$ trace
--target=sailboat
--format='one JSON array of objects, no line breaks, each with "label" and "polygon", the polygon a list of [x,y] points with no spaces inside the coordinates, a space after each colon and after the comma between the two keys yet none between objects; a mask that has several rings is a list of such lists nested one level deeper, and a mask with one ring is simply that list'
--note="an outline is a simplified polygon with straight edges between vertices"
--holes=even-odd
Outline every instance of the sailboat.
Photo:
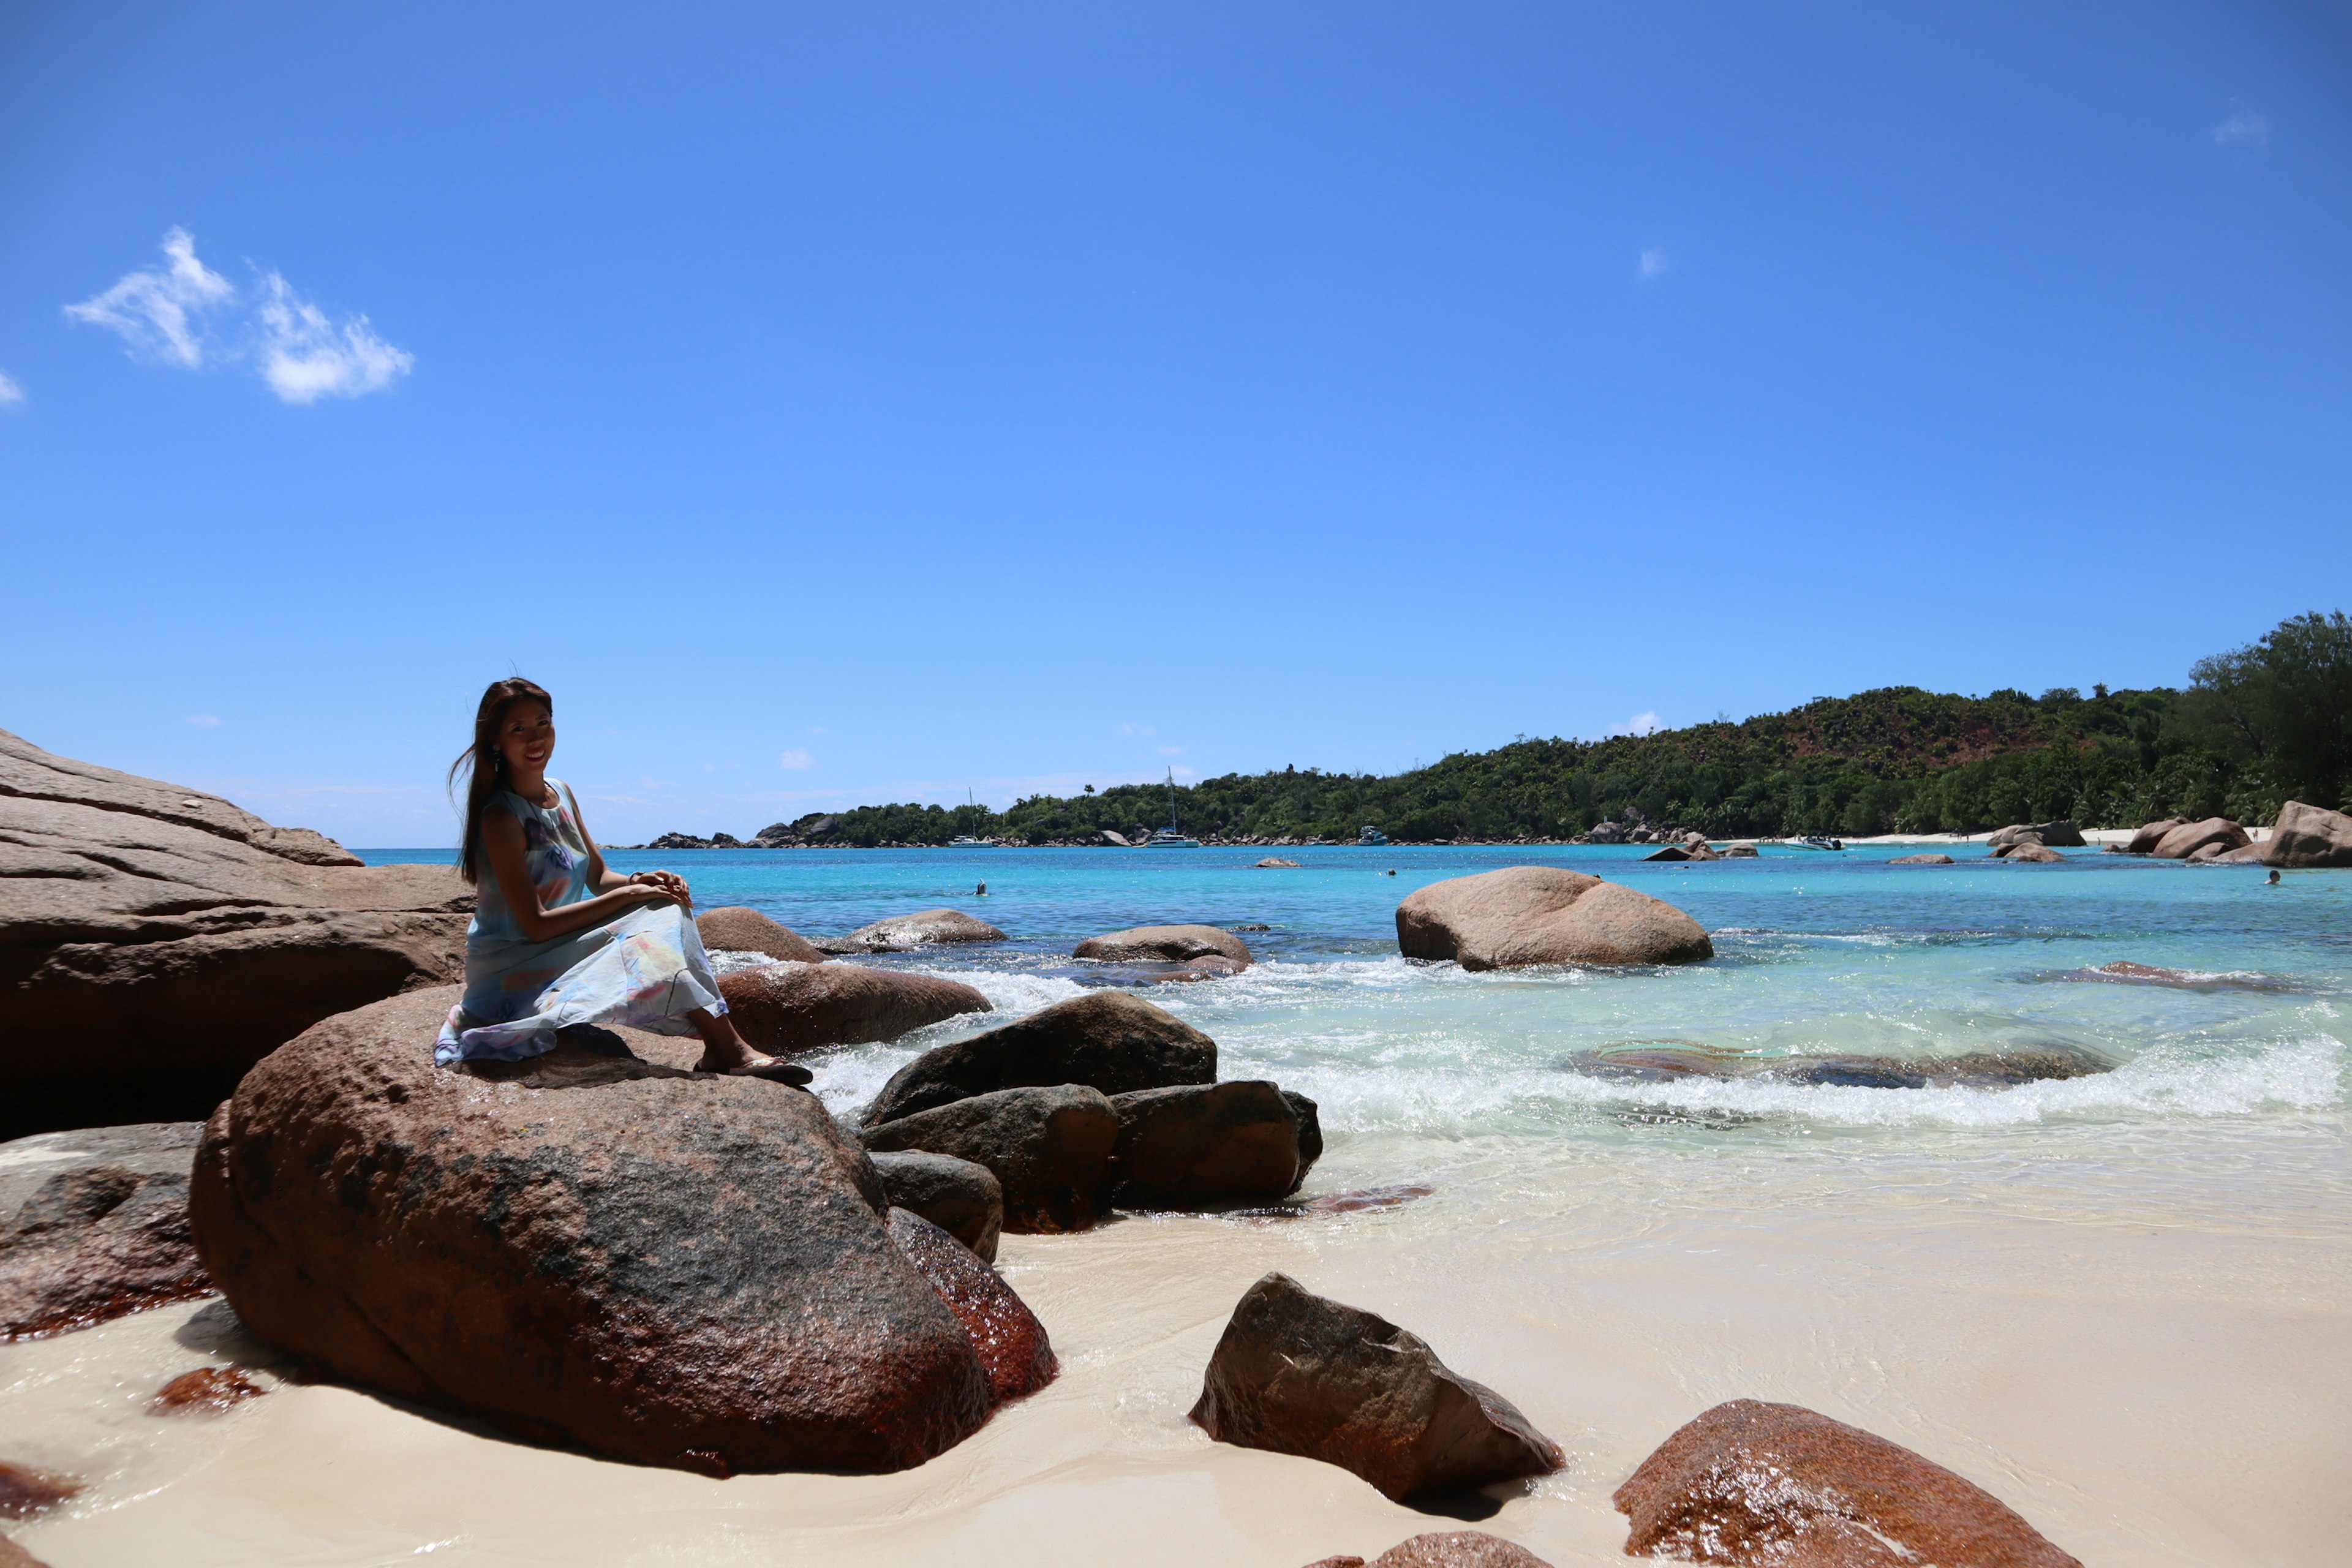
[{"label": "sailboat", "polygon": [[1171,798],[1171,821],[1169,826],[1156,831],[1145,841],[1147,847],[1202,847],[1199,840],[1184,836],[1178,826],[1176,786],[1173,782],[1171,765],[1168,777],[1168,786]]},{"label": "sailboat", "polygon": [[[998,847],[997,841],[991,837],[965,834],[957,836],[950,841],[949,847],[965,848]],[[977,808],[971,789],[968,786],[968,803],[976,817]]]}]

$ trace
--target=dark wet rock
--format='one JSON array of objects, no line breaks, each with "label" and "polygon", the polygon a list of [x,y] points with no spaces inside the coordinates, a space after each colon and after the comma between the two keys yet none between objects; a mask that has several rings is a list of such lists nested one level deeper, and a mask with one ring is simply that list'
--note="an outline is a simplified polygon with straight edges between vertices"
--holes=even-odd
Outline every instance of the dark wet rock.
[{"label": "dark wet rock", "polygon": [[1081,941],[1073,952],[1076,958],[1116,962],[1156,960],[1181,963],[1220,956],[1237,968],[1247,968],[1253,957],[1245,944],[1229,931],[1205,925],[1191,924],[1131,928]]},{"label": "dark wet rock", "polygon": [[1297,1121],[1299,1160],[1298,1184],[1302,1184],[1312,1168],[1321,1158],[1325,1148],[1323,1134],[1319,1124],[1319,1109],[1316,1101],[1297,1091],[1285,1089],[1280,1091]]},{"label": "dark wet rock", "polygon": [[2048,1042],[1948,1057],[1908,1058],[1854,1055],[1776,1057],[1684,1043],[1665,1042],[1579,1054],[1564,1065],[1592,1076],[1640,1082],[1666,1082],[1693,1076],[1726,1079],[1753,1078],[1762,1081],[1815,1086],[1906,1089],[1959,1087],[1990,1089],[2085,1076],[2113,1070],[2115,1062],[2087,1048],[2063,1042]]},{"label": "dark wet rock", "polygon": [[2166,836],[2175,829],[2187,825],[2188,818],[2169,817],[2146,824],[2139,827],[2125,847],[2125,852],[2138,855],[2153,855]]},{"label": "dark wet rock", "polygon": [[[1462,1531],[1420,1534],[1398,1544],[1370,1562],[1370,1568],[1550,1568],[1549,1564],[1517,1544],[1483,1531]],[[1354,1556],[1322,1560],[1333,1568],[1362,1568],[1365,1560]]]},{"label": "dark wet rock", "polygon": [[720,975],[720,989],[737,1028],[751,1044],[766,1052],[798,1052],[832,1045],[886,1041],[958,1015],[992,1010],[986,997],[971,986],[942,977],[829,962],[821,963],[778,963]]},{"label": "dark wet rock", "polygon": [[2352,815],[2291,801],[2281,809],[2264,848],[2263,859],[2273,867],[2284,868],[2352,868]]},{"label": "dark wet rock", "polygon": [[1396,921],[1400,949],[1407,958],[1455,961],[1470,970],[1554,963],[1601,965],[1690,963],[1712,957],[1711,942],[1696,922],[1675,907],[1622,885],[1552,867],[1518,867],[1441,881],[1417,890],[1397,906]]},{"label": "dark wet rock", "polygon": [[1139,1090],[1111,1097],[1121,1125],[1117,1144],[1118,1184],[1113,1199],[1123,1206],[1183,1207],[1278,1198],[1297,1190],[1306,1173],[1298,1111],[1275,1084],[1260,1079]]},{"label": "dark wet rock", "polygon": [[79,1478],[0,1459],[0,1519],[21,1521],[31,1519],[80,1493],[87,1485]]},{"label": "dark wet rock", "polygon": [[36,1136],[2,1146],[28,1169],[6,1183],[9,1197],[23,1196],[0,1236],[0,1341],[37,1337],[80,1329],[132,1312],[209,1294],[214,1289],[196,1252],[187,1214],[188,1170],[200,1128],[195,1123],[168,1123]]},{"label": "dark wet rock", "polygon": [[1242,1217],[1270,1220],[1287,1220],[1397,1208],[1433,1194],[1435,1189],[1422,1184],[1396,1184],[1322,1195],[1318,1197],[1263,1207],[1235,1211]]},{"label": "dark wet rock", "polygon": [[157,1415],[225,1411],[247,1400],[262,1396],[266,1391],[249,1379],[240,1368],[206,1366],[183,1373],[165,1383],[150,1402],[148,1414]]},{"label": "dark wet rock", "polygon": [[947,1155],[911,1150],[872,1153],[871,1158],[889,1205],[918,1215],[954,1237],[982,1260],[992,1262],[997,1253],[1003,1210],[1001,1184],[986,1166]]},{"label": "dark wet rock", "polygon": [[2150,853],[2160,858],[2189,859],[2209,847],[2217,854],[2245,846],[2252,840],[2241,824],[2228,818],[2213,817],[2176,826],[2166,834]]},{"label": "dark wet rock", "polygon": [[430,1045],[456,989],[396,998],[319,1024],[258,1064],[208,1124],[195,1163],[190,1208],[204,1260],[248,1331],[264,1342],[347,1381],[607,1457],[713,1473],[796,1468],[884,1471],[922,1463],[975,1430],[989,1412],[988,1379],[963,1326],[885,1232],[882,1188],[869,1161],[812,1095],[753,1079],[701,1075],[567,1043],[497,1075],[435,1068]]},{"label": "dark wet rock", "polygon": [[1685,862],[1695,858],[1689,849],[1683,846],[1670,844],[1643,857],[1643,862]]},{"label": "dark wet rock", "polygon": [[1886,864],[1899,866],[1920,865],[1951,865],[1956,863],[1952,856],[1940,853],[1927,853],[1891,858]]},{"label": "dark wet rock", "polygon": [[780,961],[812,963],[824,962],[826,955],[807,941],[759,910],[740,905],[713,909],[697,917],[697,929],[707,950],[758,952]]},{"label": "dark wet rock", "polygon": [[1045,1331],[1030,1309],[985,1261],[938,1225],[895,1205],[887,1211],[887,1231],[892,1241],[927,1279],[964,1328],[986,1373],[992,1404],[1027,1395],[1046,1385],[1058,1373],[1058,1363]]},{"label": "dark wet rock", "polygon": [[928,1051],[894,1075],[862,1116],[866,1128],[971,1096],[1008,1089],[1080,1083],[1108,1095],[1216,1079],[1216,1047],[1213,1040],[1163,1010],[1122,991],[1100,990],[1050,1006],[1012,1024]]},{"label": "dark wet rock", "polygon": [[879,1152],[918,1149],[983,1164],[996,1176],[1003,1194],[1004,1229],[1017,1234],[1080,1231],[1095,1224],[1103,1212],[1118,1131],[1118,1117],[1109,1099],[1090,1087],[1066,1083],[996,1090],[864,1128],[866,1146]]},{"label": "dark wet rock", "polygon": [[2092,968],[2061,973],[2057,979],[2146,984],[2201,991],[2222,990],[2276,992],[2293,989],[2292,984],[2269,975],[2252,972],[2209,972],[2189,971],[2121,961]]},{"label": "dark wet rock", "polygon": [[2000,857],[2011,863],[2055,864],[2063,862],[2064,858],[2053,850],[2034,842],[2021,842],[2009,847]]},{"label": "dark wet rock", "polygon": [[2082,1568],[1990,1493],[1906,1447],[1798,1405],[1739,1400],[1717,1405],[1675,1433],[1617,1489],[1612,1501],[1632,1521],[1625,1554],[1773,1568],[1896,1568],[1929,1563],[1981,1568]]},{"label": "dark wet rock", "polygon": [[1421,1339],[1374,1314],[1314,1295],[1283,1274],[1268,1273],[1242,1297],[1214,1352],[1191,1418],[1218,1440],[1323,1460],[1354,1471],[1392,1500],[1553,1471],[1562,1464],[1562,1453],[1501,1395],[1449,1370]]},{"label": "dark wet rock", "polygon": [[827,953],[841,954],[905,952],[933,945],[1004,942],[1007,935],[994,926],[951,909],[940,908],[876,921],[840,938],[815,938],[814,944]]}]

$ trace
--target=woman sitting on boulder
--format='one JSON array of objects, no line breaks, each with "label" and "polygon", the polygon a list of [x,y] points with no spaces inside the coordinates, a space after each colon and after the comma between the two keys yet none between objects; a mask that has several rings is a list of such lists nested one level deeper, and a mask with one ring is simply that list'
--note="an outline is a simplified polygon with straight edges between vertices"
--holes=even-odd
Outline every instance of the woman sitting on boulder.
[{"label": "woman sitting on boulder", "polygon": [[734,1028],[689,912],[692,900],[685,880],[666,870],[621,875],[609,869],[586,830],[572,789],[544,773],[556,742],[549,693],[518,677],[491,683],[479,702],[472,746],[452,765],[450,780],[469,773],[466,826],[458,868],[479,893],[467,936],[466,990],[439,1035],[435,1059],[443,1066],[477,1059],[520,1060],[551,1049],[558,1031],[571,1026],[617,1023],[667,1035],[698,1034],[705,1046],[698,1070],[805,1084],[807,1069],[753,1052]]}]

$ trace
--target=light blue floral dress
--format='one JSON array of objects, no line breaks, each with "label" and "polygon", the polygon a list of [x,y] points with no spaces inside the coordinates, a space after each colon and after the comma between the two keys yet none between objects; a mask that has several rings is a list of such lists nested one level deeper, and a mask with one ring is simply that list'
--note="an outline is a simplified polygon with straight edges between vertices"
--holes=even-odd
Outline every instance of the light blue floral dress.
[{"label": "light blue floral dress", "polygon": [[[668,1036],[694,1033],[683,1016],[697,1007],[723,1015],[728,1009],[695,926],[683,907],[670,902],[635,908],[607,923],[540,942],[527,939],[491,875],[484,874],[467,935],[466,990],[437,1037],[435,1058],[443,1066],[476,1059],[520,1060],[551,1049],[558,1030],[571,1026],[617,1023]],[[524,828],[528,868],[542,908],[551,910],[588,898],[589,850],[569,785],[551,778],[559,804],[551,809],[508,791],[496,797]]]}]

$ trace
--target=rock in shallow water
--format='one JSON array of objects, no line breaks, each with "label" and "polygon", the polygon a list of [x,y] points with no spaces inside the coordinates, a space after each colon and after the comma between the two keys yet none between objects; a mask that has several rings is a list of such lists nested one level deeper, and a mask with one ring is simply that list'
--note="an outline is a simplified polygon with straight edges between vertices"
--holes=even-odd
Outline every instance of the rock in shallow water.
[{"label": "rock in shallow water", "polygon": [[761,1051],[791,1053],[828,1046],[892,1040],[913,1030],[961,1014],[992,1010],[986,997],[971,985],[940,977],[835,963],[781,963],[732,972],[719,978],[730,1016],[745,1039]]},{"label": "rock in shallow water", "polygon": [[1769,1568],[1918,1568],[1923,1563],[1964,1568],[2082,1568],[2008,1507],[1970,1482],[1895,1443],[1799,1406],[1739,1399],[1710,1409],[1670,1436],[1613,1495],[1614,1505],[1632,1521],[1625,1554]]},{"label": "rock in shallow water", "polygon": [[2087,1047],[2053,1041],[1955,1056],[1911,1058],[1854,1055],[1777,1057],[1678,1042],[1650,1043],[1579,1054],[1563,1063],[1570,1070],[1623,1080],[1661,1083],[1693,1077],[1820,1086],[1891,1089],[1949,1088],[1996,1089],[2112,1071],[2116,1063]]},{"label": "rock in shallow water", "polygon": [[191,1413],[225,1411],[248,1399],[261,1397],[267,1392],[235,1367],[205,1366],[179,1375],[163,1384],[148,1405],[150,1415],[173,1415]]},{"label": "rock in shallow water", "polygon": [[1115,1201],[1123,1205],[1181,1207],[1280,1198],[1297,1189],[1313,1161],[1303,1147],[1300,1102],[1312,1119],[1314,1103],[1286,1095],[1273,1083],[1255,1079],[1134,1091],[1111,1097],[1119,1121]]},{"label": "rock in shallow water", "polygon": [[21,1521],[32,1518],[80,1493],[87,1485],[78,1478],[6,1461],[0,1461],[0,1519]]},{"label": "rock in shallow water", "polygon": [[1419,889],[1399,904],[1395,916],[1400,950],[1408,958],[1456,961],[1468,971],[1553,963],[1606,965],[1693,963],[1712,957],[1712,945],[1705,931],[1680,910],[1628,887],[1553,867],[1519,867],[1442,881]]},{"label": "rock in shallow water", "polygon": [[[38,1136],[5,1146],[46,1173],[0,1233],[0,1340],[37,1337],[79,1329],[145,1309],[209,1294],[214,1288],[197,1255],[187,1213],[188,1169],[200,1129],[196,1123],[163,1123]],[[36,1158],[55,1151],[58,1162]]]},{"label": "rock in shallow water", "polygon": [[742,906],[727,906],[708,910],[695,919],[698,933],[707,950],[757,952],[780,961],[801,963],[823,963],[827,955],[809,942],[757,910]]},{"label": "rock in shallow water", "polygon": [[2262,858],[2269,866],[2285,868],[2352,868],[2352,816],[2290,800],[2280,811]]},{"label": "rock in shallow water", "polygon": [[1158,960],[1181,963],[1220,956],[1239,970],[1252,963],[1252,952],[1239,938],[1223,930],[1205,925],[1181,924],[1131,928],[1081,941],[1073,951],[1075,958],[1117,962]]},{"label": "rock in shallow water", "polygon": [[905,1209],[891,1207],[887,1226],[892,1241],[929,1282],[963,1326],[986,1372],[992,1402],[1001,1403],[1035,1392],[1057,1375],[1058,1364],[1045,1329],[1024,1303],[988,1264],[940,1227]]},{"label": "rock in shallow water", "polygon": [[994,1174],[982,1164],[948,1155],[911,1150],[870,1154],[889,1205],[913,1213],[948,1232],[984,1261],[994,1261],[1003,1223],[1003,1191]]},{"label": "rock in shallow water", "polygon": [[1098,991],[1047,1007],[994,1030],[930,1049],[894,1075],[862,1116],[866,1128],[972,1096],[1008,1089],[1081,1084],[1108,1095],[1180,1084],[1214,1082],[1217,1051],[1213,1040],[1163,1010],[1121,991]]},{"label": "rock in shallow water", "polygon": [[931,945],[1004,942],[1006,934],[992,925],[952,909],[940,908],[876,921],[840,938],[817,939],[814,945],[829,953],[887,952],[906,951]]},{"label": "rock in shallow water", "polygon": [[1087,1229],[1099,1219],[1105,1208],[1119,1122],[1111,1100],[1089,1086],[1066,1083],[1048,1087],[1024,1087],[973,1096],[863,1130],[866,1145],[875,1151],[922,1150],[982,1164],[996,1177],[1003,1194],[1004,1229],[1016,1233],[1057,1233]]}]

